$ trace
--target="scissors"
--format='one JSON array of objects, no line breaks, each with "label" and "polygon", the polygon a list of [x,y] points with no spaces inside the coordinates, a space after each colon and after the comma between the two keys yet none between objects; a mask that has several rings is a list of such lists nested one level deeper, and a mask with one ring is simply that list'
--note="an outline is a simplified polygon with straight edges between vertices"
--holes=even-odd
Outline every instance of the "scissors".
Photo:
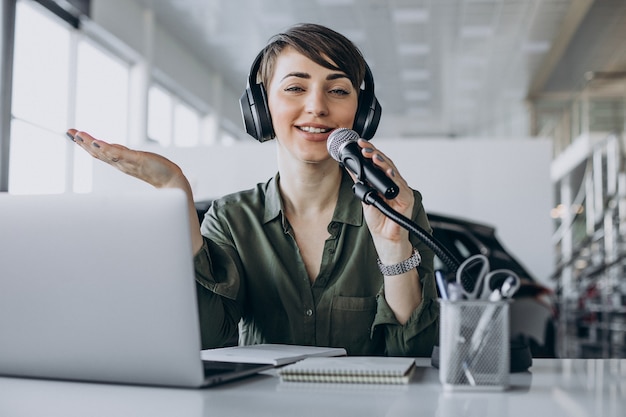
[{"label": "scissors", "polygon": [[456,274],[456,280],[462,292],[467,299],[474,300],[485,300],[509,298],[516,292],[520,285],[520,278],[516,273],[508,269],[499,269],[491,271],[488,258],[480,253],[469,257],[458,267]]}]

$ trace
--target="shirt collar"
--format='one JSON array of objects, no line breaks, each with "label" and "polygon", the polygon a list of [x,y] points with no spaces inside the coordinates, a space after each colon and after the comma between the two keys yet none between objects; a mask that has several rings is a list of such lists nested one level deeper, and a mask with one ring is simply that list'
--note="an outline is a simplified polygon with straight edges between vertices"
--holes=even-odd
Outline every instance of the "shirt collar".
[{"label": "shirt collar", "polygon": [[[354,183],[347,172],[343,171],[338,200],[333,217],[333,221],[358,226],[362,225],[363,221],[363,212],[361,202],[354,195],[351,189]],[[278,185],[280,174],[278,173],[266,183],[265,202],[265,207],[263,221],[265,224],[278,217],[281,212],[284,212]]]},{"label": "shirt collar", "polygon": [[358,226],[362,225],[363,221],[363,215],[362,204],[358,198],[357,199],[352,191],[352,188],[354,182],[346,171],[342,169],[343,173],[339,193],[338,201],[333,216],[333,221]]},{"label": "shirt collar", "polygon": [[267,223],[279,216],[279,214],[283,211],[282,206],[282,199],[280,198],[280,194],[278,184],[280,174],[278,172],[273,178],[268,181],[266,185],[265,196],[265,207],[263,221],[265,223]]}]

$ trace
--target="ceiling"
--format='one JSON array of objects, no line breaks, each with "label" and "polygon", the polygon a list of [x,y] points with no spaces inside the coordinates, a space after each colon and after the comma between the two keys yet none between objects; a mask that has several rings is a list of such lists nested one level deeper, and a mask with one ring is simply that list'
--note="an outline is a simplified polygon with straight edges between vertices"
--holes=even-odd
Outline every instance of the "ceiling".
[{"label": "ceiling", "polygon": [[182,43],[187,45],[213,68],[223,74],[223,80],[235,91],[242,90],[252,60],[272,35],[295,23],[304,22],[322,23],[346,35],[360,47],[374,73],[377,96],[383,107],[383,116],[378,134],[404,137],[451,137],[484,135],[489,126],[511,120],[526,112],[526,99],[543,95],[579,91],[584,82],[584,74],[589,71],[626,71],[626,0],[229,0],[134,0],[154,10],[157,21]]}]

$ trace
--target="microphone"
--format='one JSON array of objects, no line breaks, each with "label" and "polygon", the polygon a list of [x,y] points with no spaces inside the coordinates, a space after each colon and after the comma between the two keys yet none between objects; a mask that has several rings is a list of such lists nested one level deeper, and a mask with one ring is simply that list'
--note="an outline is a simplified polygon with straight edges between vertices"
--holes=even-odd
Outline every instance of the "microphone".
[{"label": "microphone", "polygon": [[365,158],[361,153],[362,149],[357,142],[359,136],[355,131],[345,128],[340,128],[332,131],[327,140],[327,148],[330,155],[343,166],[353,173],[360,181],[365,182],[382,194],[387,199],[393,199],[399,194],[399,187],[379,168],[369,158]]}]

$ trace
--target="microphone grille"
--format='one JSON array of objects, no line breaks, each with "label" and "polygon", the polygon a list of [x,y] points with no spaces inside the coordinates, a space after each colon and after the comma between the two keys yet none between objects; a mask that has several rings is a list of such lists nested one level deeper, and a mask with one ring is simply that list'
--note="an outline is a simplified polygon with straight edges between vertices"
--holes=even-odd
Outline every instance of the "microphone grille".
[{"label": "microphone grille", "polygon": [[359,139],[359,135],[354,131],[350,129],[344,128],[339,128],[332,131],[327,140],[327,148],[330,155],[337,161],[341,161],[340,152],[341,149],[344,144],[352,141],[356,141]]}]

